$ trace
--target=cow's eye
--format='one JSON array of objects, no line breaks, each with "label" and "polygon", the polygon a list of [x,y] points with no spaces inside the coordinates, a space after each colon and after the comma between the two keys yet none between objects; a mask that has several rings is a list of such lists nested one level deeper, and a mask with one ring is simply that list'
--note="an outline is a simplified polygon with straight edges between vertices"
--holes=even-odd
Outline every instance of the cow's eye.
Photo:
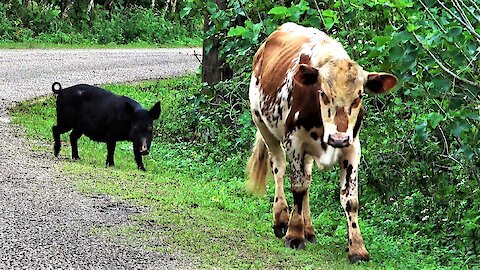
[{"label": "cow's eye", "polygon": [[326,105],[330,103],[329,99],[326,94],[322,91],[321,90],[319,91],[324,104]]},{"label": "cow's eye", "polygon": [[363,96],[360,96],[354,100],[351,106],[353,108],[354,108],[358,107],[361,101],[362,97]]}]

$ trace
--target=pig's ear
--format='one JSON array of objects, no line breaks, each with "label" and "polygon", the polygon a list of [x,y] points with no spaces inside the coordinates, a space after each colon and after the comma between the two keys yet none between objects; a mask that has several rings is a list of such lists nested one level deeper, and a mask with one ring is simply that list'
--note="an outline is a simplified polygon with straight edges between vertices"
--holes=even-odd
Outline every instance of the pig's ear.
[{"label": "pig's ear", "polygon": [[133,115],[134,113],[135,109],[127,100],[125,103],[125,112],[128,114]]},{"label": "pig's ear", "polygon": [[159,118],[161,111],[160,101],[158,101],[149,111],[149,113],[152,119],[155,120]]}]

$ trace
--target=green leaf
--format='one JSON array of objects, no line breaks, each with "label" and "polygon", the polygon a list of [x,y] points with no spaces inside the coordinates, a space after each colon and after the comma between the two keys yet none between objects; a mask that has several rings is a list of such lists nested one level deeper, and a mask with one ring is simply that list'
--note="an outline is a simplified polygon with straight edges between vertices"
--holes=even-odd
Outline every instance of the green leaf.
[{"label": "green leaf", "polygon": [[390,49],[390,51],[389,56],[392,62],[395,62],[404,58],[405,52],[403,48],[399,46],[395,46]]},{"label": "green leaf", "polygon": [[290,15],[289,12],[288,8],[282,6],[278,6],[273,8],[268,12],[268,14],[273,15],[286,16]]},{"label": "green leaf", "polygon": [[407,30],[408,32],[412,32],[418,28],[413,24],[408,24],[407,26]]},{"label": "green leaf", "polygon": [[242,36],[248,31],[245,27],[241,26],[238,26],[234,28],[230,28],[230,29],[227,34],[228,37]]},{"label": "green leaf", "polygon": [[323,9],[322,14],[324,17],[336,18],[336,12],[332,10],[326,9],[328,10],[324,10]]},{"label": "green leaf", "polygon": [[433,85],[434,83],[434,87],[433,91],[436,93],[441,94],[445,93],[449,91],[451,85],[451,81],[442,77],[436,77],[432,79]]},{"label": "green leaf", "polygon": [[431,128],[435,129],[442,120],[444,120],[444,116],[436,112],[433,112],[427,115],[427,119],[428,123]]},{"label": "green leaf", "polygon": [[469,124],[465,120],[461,120],[453,123],[453,128],[452,132],[454,136],[459,137],[463,134],[463,132],[469,129],[470,128]]},{"label": "green leaf", "polygon": [[182,18],[182,19],[189,14],[192,9],[192,7],[188,5],[184,7],[180,13],[180,18]]},{"label": "green leaf", "polygon": [[424,121],[417,125],[416,124],[415,131],[415,138],[420,140],[425,141],[427,137],[427,123],[428,122]]},{"label": "green leaf", "polygon": [[474,112],[469,112],[462,115],[462,116],[472,120],[480,121],[480,115],[478,111]]},{"label": "green leaf", "polygon": [[332,18],[328,17],[327,17],[323,20],[325,20],[325,27],[328,31],[329,30],[333,27],[334,23],[334,20]]},{"label": "green leaf", "polygon": [[457,36],[461,35],[463,29],[460,27],[458,26],[457,26],[450,28],[448,31],[448,36],[453,37],[459,37]]}]

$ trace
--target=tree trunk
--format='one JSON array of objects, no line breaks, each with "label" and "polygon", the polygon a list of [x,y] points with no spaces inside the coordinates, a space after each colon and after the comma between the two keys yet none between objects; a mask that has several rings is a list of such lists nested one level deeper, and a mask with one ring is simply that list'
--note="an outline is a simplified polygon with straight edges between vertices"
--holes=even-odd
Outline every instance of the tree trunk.
[{"label": "tree trunk", "polygon": [[155,0],[151,0],[151,9],[153,10],[155,7]]},{"label": "tree trunk", "polygon": [[64,0],[62,3],[61,18],[64,19],[68,17],[68,13],[71,8],[75,2],[75,0]]},{"label": "tree trunk", "polygon": [[[202,67],[202,81],[208,83],[208,85],[213,85],[221,81],[231,78],[233,74],[231,70],[226,63],[224,58],[219,58],[219,49],[220,43],[218,37],[214,37],[210,39],[213,44],[212,48],[207,52],[206,47],[209,41],[204,40],[203,44]],[[205,13],[204,22],[204,33],[210,28],[211,24],[210,18],[208,13]],[[226,10],[226,0],[214,0],[221,10]]]},{"label": "tree trunk", "polygon": [[90,14],[90,13],[93,8],[95,3],[94,4],[94,0],[90,0],[89,3],[87,11],[88,14]]}]

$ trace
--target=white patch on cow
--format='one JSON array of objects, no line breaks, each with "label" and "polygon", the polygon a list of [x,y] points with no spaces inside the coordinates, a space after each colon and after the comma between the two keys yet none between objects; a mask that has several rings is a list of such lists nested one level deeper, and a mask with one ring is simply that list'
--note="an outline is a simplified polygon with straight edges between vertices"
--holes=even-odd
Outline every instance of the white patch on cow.
[{"label": "white patch on cow", "polygon": [[250,106],[252,111],[255,110],[259,112],[261,112],[260,107],[260,95],[261,95],[260,91],[260,87],[256,85],[257,79],[253,73],[252,75],[249,88],[249,94]]},{"label": "white patch on cow", "polygon": [[298,120],[299,112],[298,110],[294,115],[294,121],[297,121]]},{"label": "white patch on cow", "polygon": [[329,146],[327,146],[326,151],[319,157],[314,157],[317,165],[321,171],[328,168],[336,164],[337,164],[342,152],[340,148],[336,148]]},{"label": "white patch on cow", "polygon": [[342,154],[341,148],[336,148],[329,146],[324,151],[320,138],[315,140],[311,137],[311,133],[316,130],[314,129],[306,131],[302,126],[301,128],[296,130],[292,132],[290,136],[292,144],[291,148],[296,150],[297,153],[304,151],[309,155],[313,157],[316,163],[320,170],[324,170],[338,163],[339,158]]}]

